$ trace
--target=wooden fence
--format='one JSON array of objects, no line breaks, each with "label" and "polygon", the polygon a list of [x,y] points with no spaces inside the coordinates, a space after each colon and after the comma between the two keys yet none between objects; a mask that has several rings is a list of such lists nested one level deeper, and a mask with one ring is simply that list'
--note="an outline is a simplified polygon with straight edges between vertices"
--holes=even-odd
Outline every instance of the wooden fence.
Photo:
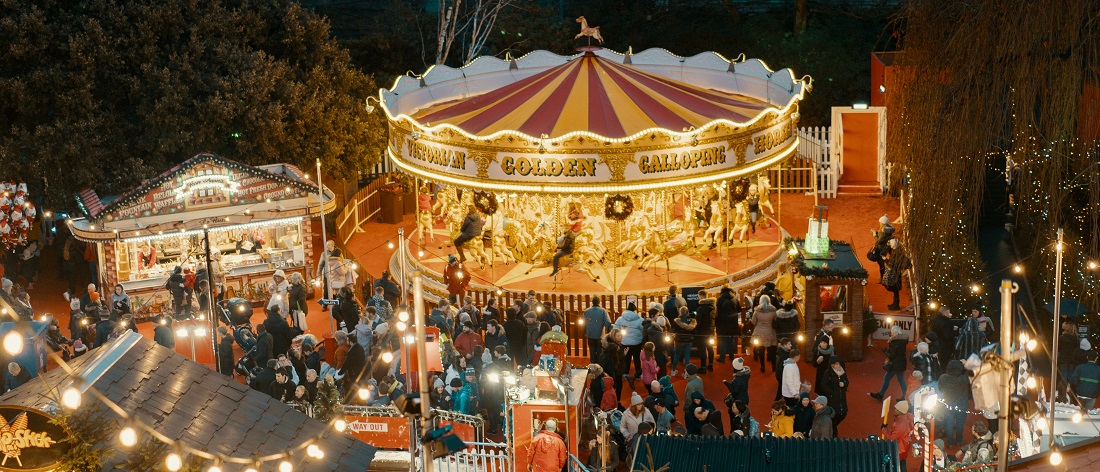
[{"label": "wooden fence", "polygon": [[344,207],[336,217],[336,233],[341,246],[345,245],[355,233],[362,231],[361,226],[380,212],[380,189],[392,180],[393,174],[385,174],[372,181],[357,192],[346,202]]}]

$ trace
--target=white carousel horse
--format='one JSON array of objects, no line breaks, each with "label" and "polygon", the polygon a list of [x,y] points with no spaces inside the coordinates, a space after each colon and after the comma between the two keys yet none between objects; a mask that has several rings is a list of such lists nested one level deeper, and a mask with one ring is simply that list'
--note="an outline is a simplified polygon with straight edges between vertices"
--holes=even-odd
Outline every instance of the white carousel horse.
[{"label": "white carousel horse", "polygon": [[436,199],[431,208],[432,214],[441,219],[445,217],[450,207],[450,193],[448,192],[449,188],[440,188],[437,194]]},{"label": "white carousel horse", "polygon": [[722,233],[725,228],[726,223],[725,212],[721,207],[719,200],[715,200],[710,203],[711,211],[711,216],[708,227],[702,237],[704,244],[709,236],[712,238],[711,249],[721,242],[718,240],[722,237]]},{"label": "white carousel horse", "polygon": [[759,204],[762,214],[765,207],[766,209],[767,207],[769,215],[774,215],[775,211],[774,208],[770,202],[770,187],[771,189],[770,180],[765,173],[758,176],[757,191],[759,198]]},{"label": "white carousel horse", "polygon": [[575,36],[575,40],[586,36],[597,40],[602,45],[604,41],[600,33],[600,28],[597,26],[590,28],[584,16],[582,16],[576,19],[576,22],[581,24],[581,32]]},{"label": "white carousel horse", "polygon": [[750,230],[750,221],[745,202],[738,202],[735,206],[733,211],[731,236],[739,231],[737,238],[738,241],[744,240],[746,232]]},{"label": "white carousel horse", "polygon": [[696,252],[695,236],[696,226],[693,219],[689,218],[687,222],[683,225],[683,230],[667,241],[661,241],[660,238],[655,238],[657,246],[647,245],[647,249],[650,249],[651,253],[643,259],[639,266],[645,272],[661,260],[667,259],[679,254],[686,254],[690,255]]}]

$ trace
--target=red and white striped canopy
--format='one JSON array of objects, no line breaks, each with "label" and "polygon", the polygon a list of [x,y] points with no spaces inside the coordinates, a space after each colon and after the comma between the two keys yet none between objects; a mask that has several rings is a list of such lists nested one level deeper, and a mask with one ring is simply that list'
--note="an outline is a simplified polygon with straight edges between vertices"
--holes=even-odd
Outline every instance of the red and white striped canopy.
[{"label": "red and white striped canopy", "polygon": [[590,132],[609,138],[623,138],[649,129],[660,128],[679,132],[691,127],[699,128],[716,120],[723,119],[738,123],[750,121],[768,107],[768,103],[742,95],[705,89],[605,59],[589,53],[570,61],[498,89],[469,98],[437,104],[419,111],[414,118],[423,125],[451,124],[471,134],[485,136],[501,131],[517,131],[536,137],[544,135],[553,138],[574,132]]}]

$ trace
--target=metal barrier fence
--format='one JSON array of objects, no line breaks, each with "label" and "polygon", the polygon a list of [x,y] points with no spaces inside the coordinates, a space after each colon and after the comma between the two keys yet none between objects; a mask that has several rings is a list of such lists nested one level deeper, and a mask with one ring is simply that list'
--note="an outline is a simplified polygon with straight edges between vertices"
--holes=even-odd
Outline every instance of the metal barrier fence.
[{"label": "metal barrier fence", "polygon": [[434,470],[438,471],[471,472],[512,472],[512,462],[508,454],[507,444],[492,442],[466,442],[471,448],[463,451],[459,451],[446,457],[435,459]]}]

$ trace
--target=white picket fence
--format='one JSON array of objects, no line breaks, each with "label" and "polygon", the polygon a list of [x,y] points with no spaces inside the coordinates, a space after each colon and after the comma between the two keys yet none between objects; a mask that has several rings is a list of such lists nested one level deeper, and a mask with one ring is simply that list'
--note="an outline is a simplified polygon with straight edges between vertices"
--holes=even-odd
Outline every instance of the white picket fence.
[{"label": "white picket fence", "polygon": [[821,198],[836,198],[838,181],[843,170],[842,163],[834,158],[830,144],[830,127],[809,127],[799,129],[798,134],[800,141],[797,152],[799,157],[812,161],[816,169],[818,193]]}]

